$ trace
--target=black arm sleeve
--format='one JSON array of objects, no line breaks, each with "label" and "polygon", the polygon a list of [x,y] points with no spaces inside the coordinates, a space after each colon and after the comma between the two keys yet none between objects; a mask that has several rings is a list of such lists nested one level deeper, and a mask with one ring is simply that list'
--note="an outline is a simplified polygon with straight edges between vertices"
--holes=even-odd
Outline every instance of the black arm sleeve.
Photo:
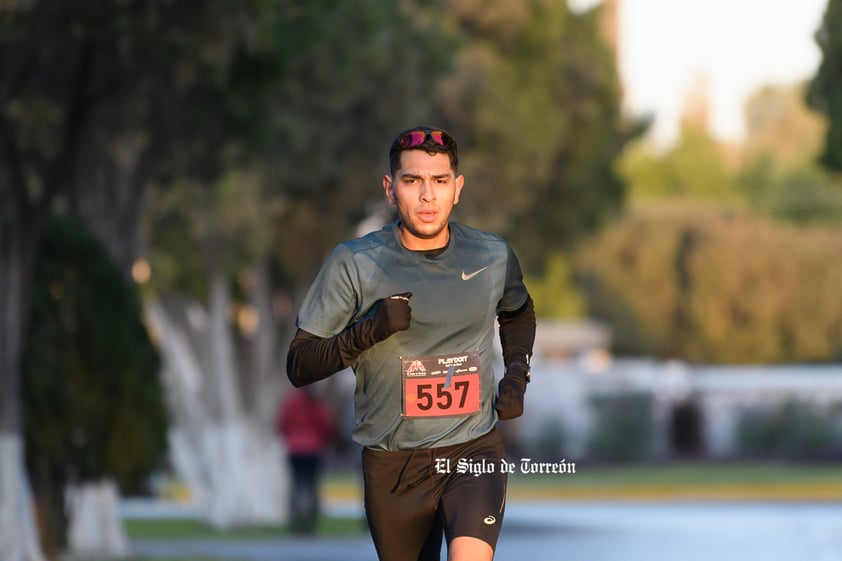
[{"label": "black arm sleeve", "polygon": [[536,320],[533,302],[531,296],[527,296],[526,302],[517,310],[510,312],[502,312],[498,313],[499,330],[504,361],[504,365],[508,366],[514,362],[521,362],[528,364],[533,350],[536,328]]},{"label": "black arm sleeve", "polygon": [[291,344],[287,357],[287,375],[294,386],[299,387],[322,380],[352,365],[360,353],[384,338],[383,333],[375,333],[373,320],[369,319],[351,325],[335,336],[322,338],[300,329],[299,328]]},{"label": "black arm sleeve", "polygon": [[412,293],[403,293],[381,300],[378,304],[373,317],[354,323],[332,337],[322,338],[299,328],[291,343],[287,357],[287,374],[291,382],[297,387],[316,382],[354,364],[361,353],[396,332],[409,328],[411,310],[408,303]]},{"label": "black arm sleeve", "polygon": [[303,330],[298,329],[289,347],[286,366],[288,378],[294,386],[299,387],[319,381],[345,368],[339,348],[338,335],[330,338],[322,338]]}]

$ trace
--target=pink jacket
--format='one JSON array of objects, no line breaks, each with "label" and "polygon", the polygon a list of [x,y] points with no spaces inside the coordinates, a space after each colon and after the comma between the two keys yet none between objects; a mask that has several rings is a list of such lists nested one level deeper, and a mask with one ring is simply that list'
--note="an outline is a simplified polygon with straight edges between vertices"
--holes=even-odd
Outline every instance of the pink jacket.
[{"label": "pink jacket", "polygon": [[330,442],[334,434],[333,419],[328,409],[322,402],[311,396],[306,390],[295,389],[284,402],[279,412],[276,423],[278,431],[285,439],[289,454],[320,454]]}]

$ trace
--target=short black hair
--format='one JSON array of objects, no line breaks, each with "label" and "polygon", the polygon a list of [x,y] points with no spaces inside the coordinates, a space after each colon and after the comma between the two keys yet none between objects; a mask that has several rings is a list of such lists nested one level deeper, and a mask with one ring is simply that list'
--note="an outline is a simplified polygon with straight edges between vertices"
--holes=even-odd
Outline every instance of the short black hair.
[{"label": "short black hair", "polygon": [[[396,135],[389,148],[389,154],[390,174],[394,175],[396,171],[400,168],[400,158],[403,151],[410,150],[423,150],[432,153],[444,153],[449,156],[450,164],[453,171],[457,174],[458,168],[458,149],[453,135],[446,131],[440,128],[425,126],[417,126],[402,131]],[[411,133],[416,131],[425,132],[425,137],[423,142],[409,147],[404,147],[401,140]],[[430,133],[435,133],[437,132],[442,133],[443,144],[433,139]]]}]

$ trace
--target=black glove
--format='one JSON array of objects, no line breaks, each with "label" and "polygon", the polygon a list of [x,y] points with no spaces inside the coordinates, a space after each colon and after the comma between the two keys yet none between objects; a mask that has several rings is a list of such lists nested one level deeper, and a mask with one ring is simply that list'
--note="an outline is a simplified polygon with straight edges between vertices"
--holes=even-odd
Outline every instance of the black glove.
[{"label": "black glove", "polygon": [[529,370],[527,365],[523,363],[512,363],[506,369],[506,371],[498,386],[498,395],[495,407],[501,420],[506,420],[516,418],[523,414],[524,404],[524,397],[529,375]]},{"label": "black glove", "polygon": [[350,326],[337,335],[338,345],[343,367],[349,366],[355,362],[359,354],[391,336],[396,332],[408,329],[410,325],[411,311],[409,304],[412,293],[400,293],[380,300],[373,316]]},{"label": "black glove", "polygon": [[411,308],[408,301],[413,294],[408,292],[390,296],[381,300],[374,315],[369,321],[371,321],[371,335],[374,340],[373,344],[384,340],[396,332],[408,329],[410,325],[411,313]]}]

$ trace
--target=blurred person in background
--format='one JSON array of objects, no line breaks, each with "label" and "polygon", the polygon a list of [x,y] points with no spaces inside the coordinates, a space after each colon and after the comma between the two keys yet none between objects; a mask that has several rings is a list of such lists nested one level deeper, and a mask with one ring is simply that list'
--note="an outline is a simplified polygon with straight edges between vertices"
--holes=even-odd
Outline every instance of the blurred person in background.
[{"label": "blurred person in background", "polygon": [[[381,179],[386,198],[397,210],[399,220],[365,236],[339,244],[328,257],[305,298],[297,318],[298,329],[287,355],[287,374],[294,385],[300,388],[351,366],[356,374],[354,439],[362,448],[366,518],[380,561],[416,561],[439,560],[444,535],[450,561],[491,561],[504,515],[507,475],[500,467],[506,455],[496,421],[522,415],[535,331],[535,314],[531,298],[523,282],[519,263],[509,244],[500,237],[449,220],[466,180],[458,172],[457,144],[448,132],[428,127],[416,127],[399,133],[389,148],[389,172]],[[499,325],[505,372],[498,385],[493,369],[495,320]],[[478,467],[482,474],[459,471],[459,464]]]},{"label": "blurred person in background", "polygon": [[319,399],[312,387],[293,390],[282,403],[277,418],[277,429],[285,441],[293,477],[291,497],[291,517],[290,528],[295,533],[311,534],[316,532],[321,513],[320,482],[323,466],[323,456],[334,435],[334,423],[330,411],[324,402]]}]

